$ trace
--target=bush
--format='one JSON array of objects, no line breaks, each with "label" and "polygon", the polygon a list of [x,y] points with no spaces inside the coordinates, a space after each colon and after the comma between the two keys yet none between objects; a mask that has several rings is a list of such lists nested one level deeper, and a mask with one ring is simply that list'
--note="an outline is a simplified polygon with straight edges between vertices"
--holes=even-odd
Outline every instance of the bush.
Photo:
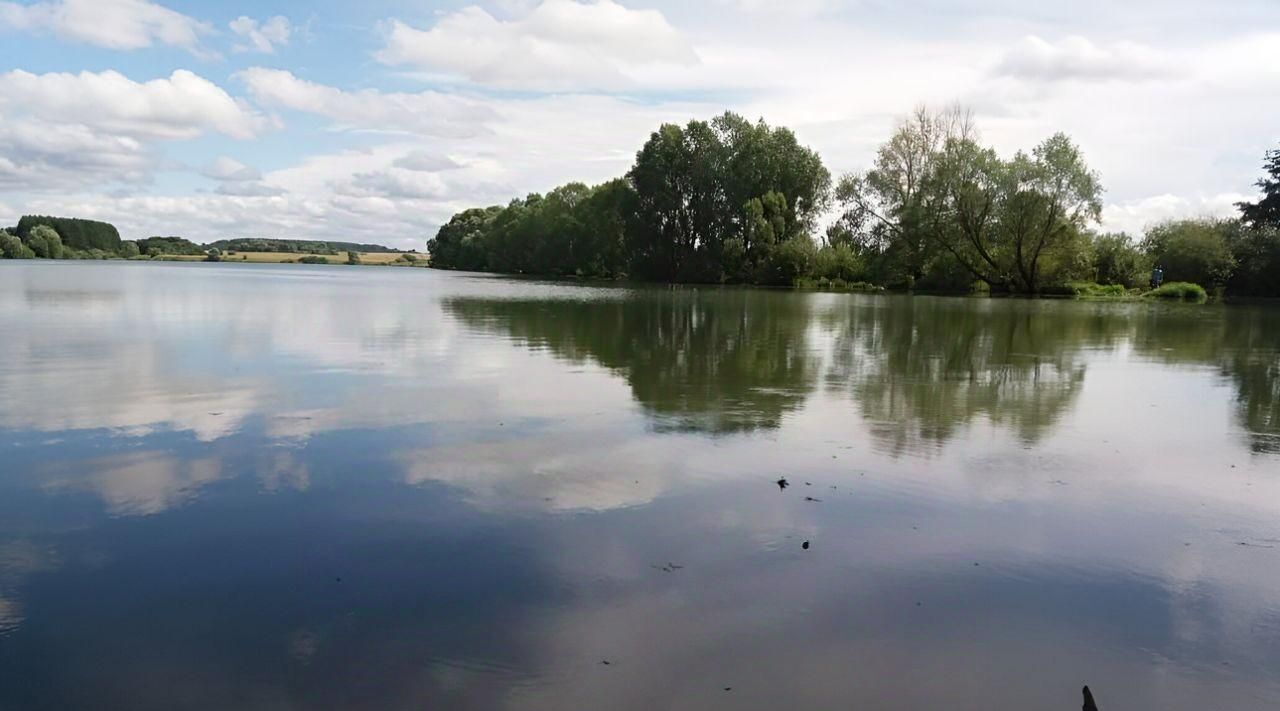
[{"label": "bush", "polygon": [[1165,278],[1171,281],[1181,281],[1221,286],[1227,282],[1236,263],[1227,243],[1233,230],[1238,229],[1238,223],[1231,220],[1195,219],[1165,222],[1150,229],[1143,242],[1143,248],[1154,260],[1154,264],[1164,270]]},{"label": "bush", "polygon": [[1146,284],[1151,271],[1151,261],[1125,233],[1098,235],[1093,242],[1093,277],[1099,284],[1114,285],[1122,285],[1130,288]]},{"label": "bush", "polygon": [[211,248],[206,253],[206,257],[204,261],[211,262],[218,262],[222,261],[221,253],[219,249],[215,248]]},{"label": "bush", "polygon": [[5,231],[0,233],[0,258],[17,259],[31,259],[35,257],[35,253],[16,236]]},{"label": "bush", "polygon": [[1147,292],[1145,296],[1153,298],[1202,302],[1207,300],[1207,293],[1204,288],[1196,284],[1185,282],[1169,282],[1154,290]]},{"label": "bush", "polygon": [[354,251],[347,251],[347,260],[346,264],[351,265],[359,265],[360,263],[359,253]]},{"label": "bush", "polygon": [[316,255],[308,255],[297,260],[298,263],[307,264],[329,264],[329,260],[325,257]]},{"label": "bush", "polygon": [[126,259],[131,259],[139,256],[141,253],[138,243],[133,241],[123,241],[119,253],[120,256]]},{"label": "bush", "polygon": [[63,256],[63,244],[59,234],[55,229],[43,224],[39,224],[32,227],[24,240],[38,258],[58,259]]}]

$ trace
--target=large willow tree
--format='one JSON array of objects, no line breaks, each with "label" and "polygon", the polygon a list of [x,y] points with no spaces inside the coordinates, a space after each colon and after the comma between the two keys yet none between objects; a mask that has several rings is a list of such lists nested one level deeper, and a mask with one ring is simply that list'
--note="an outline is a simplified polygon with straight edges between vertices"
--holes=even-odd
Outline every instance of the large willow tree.
[{"label": "large willow tree", "polygon": [[1078,147],[1065,134],[1055,134],[1027,153],[1019,152],[1007,160],[979,143],[967,113],[954,109],[937,115],[921,110],[901,125],[878,153],[874,168],[865,174],[846,177],[836,191],[845,208],[844,222],[866,243],[895,254],[909,276],[918,277],[938,258],[951,258],[974,277],[999,290],[1032,293],[1071,268],[1085,229],[1100,218],[1102,188],[1095,173],[1089,169]]}]

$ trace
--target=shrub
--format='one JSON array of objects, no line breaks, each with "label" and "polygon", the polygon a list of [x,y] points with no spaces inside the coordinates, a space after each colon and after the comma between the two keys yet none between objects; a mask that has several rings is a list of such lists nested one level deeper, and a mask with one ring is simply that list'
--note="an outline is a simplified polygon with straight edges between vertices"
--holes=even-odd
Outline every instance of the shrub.
[{"label": "shrub", "polygon": [[126,259],[131,259],[140,255],[141,251],[137,242],[133,241],[125,241],[121,243],[121,248],[119,252],[120,256]]},{"label": "shrub", "polygon": [[347,260],[346,264],[351,265],[359,265],[360,263],[359,253],[354,251],[347,251]]},{"label": "shrub", "polygon": [[327,258],[323,256],[313,255],[308,255],[297,260],[298,263],[307,264],[330,264]]},{"label": "shrub", "polygon": [[206,253],[206,257],[204,261],[211,262],[220,262],[222,259],[220,250],[216,248],[210,248]]},{"label": "shrub", "polygon": [[1196,284],[1185,282],[1169,282],[1154,290],[1147,292],[1144,296],[1155,298],[1201,302],[1207,300],[1207,293],[1204,288]]},{"label": "shrub", "polygon": [[1238,223],[1230,220],[1195,219],[1166,222],[1151,228],[1144,239],[1143,248],[1164,271],[1167,280],[1220,285],[1225,284],[1233,271],[1235,261],[1227,242],[1233,229],[1238,229]]},{"label": "shrub", "polygon": [[0,258],[17,259],[31,259],[35,257],[35,253],[15,235],[11,234],[7,232],[0,232]]},{"label": "shrub", "polygon": [[55,229],[43,224],[39,224],[32,227],[24,240],[38,258],[57,259],[62,258],[63,244],[59,234]]}]

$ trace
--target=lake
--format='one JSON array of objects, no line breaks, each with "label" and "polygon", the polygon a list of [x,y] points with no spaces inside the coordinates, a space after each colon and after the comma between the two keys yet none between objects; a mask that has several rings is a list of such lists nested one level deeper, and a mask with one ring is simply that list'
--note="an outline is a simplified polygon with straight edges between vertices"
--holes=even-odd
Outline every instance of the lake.
[{"label": "lake", "polygon": [[729,289],[587,287],[410,269],[257,265],[0,262],[0,709],[838,709],[1080,709],[1080,686],[1090,684],[1102,709],[1273,709],[1280,705],[1280,308],[848,295]]}]

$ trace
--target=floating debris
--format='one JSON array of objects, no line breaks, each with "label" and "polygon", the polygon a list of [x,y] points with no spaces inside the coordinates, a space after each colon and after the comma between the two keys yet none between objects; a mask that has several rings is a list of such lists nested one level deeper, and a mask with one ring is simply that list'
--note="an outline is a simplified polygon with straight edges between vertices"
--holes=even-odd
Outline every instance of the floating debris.
[{"label": "floating debris", "polygon": [[802,549],[807,551],[810,547],[810,542],[806,540],[802,544]]},{"label": "floating debris", "polygon": [[611,665],[611,662],[607,660],[602,660],[601,663],[603,665],[607,665],[605,666]]},{"label": "floating debris", "polygon": [[726,692],[728,692],[732,691],[732,687],[725,687],[722,689]]},{"label": "floating debris", "polygon": [[789,486],[789,483],[786,478],[780,478],[776,483],[779,488],[783,490]]},{"label": "floating debris", "polygon": [[822,502],[822,500],[810,496],[806,496],[804,500],[811,502]]}]

